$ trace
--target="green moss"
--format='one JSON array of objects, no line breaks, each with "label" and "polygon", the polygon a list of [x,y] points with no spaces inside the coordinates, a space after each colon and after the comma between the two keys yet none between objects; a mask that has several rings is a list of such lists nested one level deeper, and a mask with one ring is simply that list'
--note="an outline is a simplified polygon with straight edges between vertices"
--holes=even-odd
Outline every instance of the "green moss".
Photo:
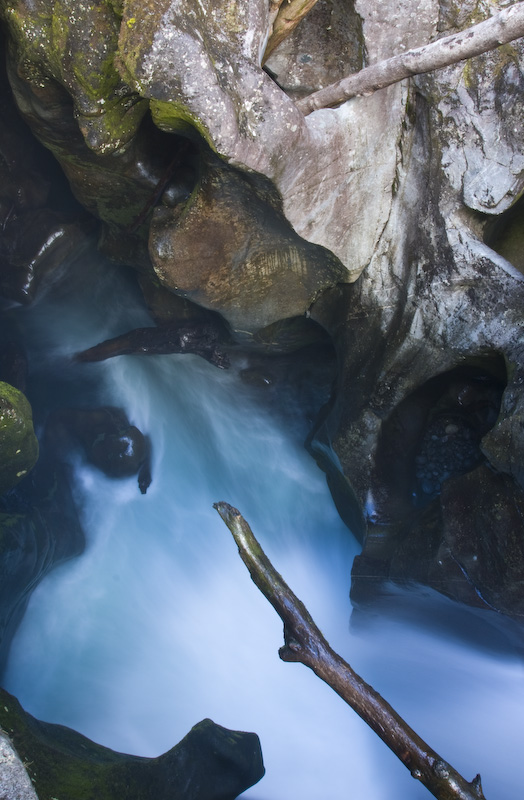
[{"label": "green moss", "polygon": [[518,52],[512,44],[508,43],[488,52],[464,62],[462,77],[466,89],[470,92],[476,91],[483,80],[487,81],[490,86],[503,78],[508,67],[515,66],[520,69]]},{"label": "green moss", "polygon": [[131,773],[135,762],[140,763],[140,759],[127,758],[95,744],[84,737],[68,729],[39,722],[26,713],[15,698],[0,689],[0,725],[12,740],[40,797],[47,800],[52,797],[62,800],[113,800],[130,796],[134,798],[147,797],[146,793],[141,792],[138,784],[125,768],[131,766]]},{"label": "green moss", "polygon": [[[159,758],[143,758],[117,753],[93,742],[75,731],[62,726],[40,722],[25,712],[14,697],[0,688],[0,726],[9,736],[30,777],[41,800],[140,800],[183,800],[188,797],[235,797],[261,778],[264,771],[258,739],[255,735],[226,730],[206,719],[198,723],[180,743]],[[221,782],[228,790],[220,791]]]},{"label": "green moss", "polygon": [[22,393],[8,384],[0,382],[0,451],[1,455],[0,472],[0,494],[4,493],[18,483],[32,469],[38,458],[38,442],[35,435],[32,422],[32,412],[30,404]]},{"label": "green moss", "polygon": [[162,130],[172,133],[177,133],[191,136],[197,132],[208,144],[214,150],[212,139],[210,133],[197,116],[193,114],[182,103],[152,99],[150,101],[150,110],[154,123]]},{"label": "green moss", "polygon": [[147,101],[142,101],[124,84],[115,64],[120,24],[118,12],[113,1],[93,2],[80,6],[72,0],[48,0],[42,11],[30,6],[20,7],[14,3],[5,9],[5,16],[17,54],[16,58],[25,77],[39,85],[50,77],[61,84],[72,97],[79,117],[80,127],[89,147],[96,151],[107,153],[127,143],[135,133],[147,108]]}]

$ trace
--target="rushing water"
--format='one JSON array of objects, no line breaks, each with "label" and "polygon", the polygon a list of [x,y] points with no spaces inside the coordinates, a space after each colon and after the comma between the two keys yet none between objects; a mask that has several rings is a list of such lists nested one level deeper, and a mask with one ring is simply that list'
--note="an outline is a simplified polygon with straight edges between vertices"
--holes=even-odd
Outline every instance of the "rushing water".
[{"label": "rushing water", "polygon": [[[279,661],[283,625],[251,581],[231,537],[211,504],[223,499],[241,510],[279,571],[306,605],[332,645],[383,695],[431,745],[470,780],[480,770],[487,800],[516,800],[524,780],[524,676],[521,656],[508,647],[480,647],[493,632],[487,623],[428,592],[392,592],[386,605],[401,607],[406,613],[376,615],[352,624],[348,593],[351,562],[359,548],[336,514],[322,474],[302,447],[295,426],[275,419],[256,404],[234,371],[220,371],[195,356],[124,356],[96,365],[70,365],[68,355],[132,327],[150,323],[131,290],[118,276],[106,277],[92,264],[86,276],[43,296],[32,308],[13,311],[30,347],[33,397],[49,407],[75,403],[123,406],[132,422],[151,437],[153,448],[153,483],[144,497],[139,493],[136,478],[114,481],[80,461],[75,464],[76,490],[87,539],[86,553],[53,571],[35,591],[12,647],[4,684],[34,716],[73,727],[98,742],[124,752],[152,756],[168,750],[205,716],[232,729],[256,731],[260,735],[267,773],[245,796],[254,800],[366,798],[370,800],[422,800],[430,795],[342,701],[304,666]],[[441,626],[420,623],[439,618]],[[446,624],[457,617],[460,626]]]}]

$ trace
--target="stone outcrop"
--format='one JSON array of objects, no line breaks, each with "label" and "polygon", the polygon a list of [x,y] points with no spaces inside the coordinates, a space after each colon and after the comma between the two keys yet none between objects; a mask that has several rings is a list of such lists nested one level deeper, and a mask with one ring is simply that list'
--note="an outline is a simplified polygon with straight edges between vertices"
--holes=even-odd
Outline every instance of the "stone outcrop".
[{"label": "stone outcrop", "polygon": [[[313,310],[313,316],[330,328],[344,357],[337,401],[321,437],[331,442],[363,510],[364,552],[354,568],[353,600],[365,597],[365,575],[373,574],[405,580],[420,580],[457,599],[479,604],[486,591],[476,564],[489,558],[481,540],[489,528],[488,514],[478,535],[478,551],[466,559],[458,541],[448,535],[451,525],[460,526],[469,503],[466,492],[461,507],[459,487],[478,485],[486,504],[499,509],[507,497],[506,535],[523,541],[524,527],[519,511],[522,486],[522,379],[523,349],[521,308],[524,298],[524,283],[519,268],[488,246],[495,217],[518,204],[523,178],[521,148],[514,137],[522,134],[523,121],[516,98],[522,94],[521,43],[418,80],[407,102],[403,136],[399,142],[398,180],[388,221],[367,270],[354,285],[337,291]],[[439,402],[438,377],[448,374],[465,379],[473,368],[479,388],[492,380],[500,386],[500,402],[483,397],[490,423],[478,434],[477,460],[441,473],[433,503],[434,517],[419,508],[416,486],[417,462],[425,434],[441,439],[438,430],[429,431]],[[516,566],[511,578],[499,574],[499,590],[490,589],[488,605],[522,619],[522,560],[517,551],[509,558],[498,525],[490,543],[496,558]],[[437,567],[429,573],[418,564],[422,552],[438,554],[440,547],[448,550],[447,568]],[[481,472],[467,484],[465,474],[481,460],[492,468]],[[441,9],[439,27],[448,30],[454,18]],[[416,392],[419,398],[406,415],[406,405]],[[405,463],[403,481],[393,464]],[[462,421],[474,411],[461,407]],[[388,439],[391,451],[389,459],[384,456]],[[404,561],[411,547],[410,568]],[[451,441],[446,445],[452,462]]]},{"label": "stone outcrop", "polygon": [[228,168],[218,159],[209,157],[203,176],[182,216],[175,210],[162,208],[155,211],[150,227],[150,252],[155,272],[162,284],[201,305],[222,314],[237,334],[252,334],[283,319],[304,316],[317,297],[325,290],[344,278],[345,268],[328,250],[305,241],[291,229],[283,214],[280,199],[271,184],[259,176]]}]

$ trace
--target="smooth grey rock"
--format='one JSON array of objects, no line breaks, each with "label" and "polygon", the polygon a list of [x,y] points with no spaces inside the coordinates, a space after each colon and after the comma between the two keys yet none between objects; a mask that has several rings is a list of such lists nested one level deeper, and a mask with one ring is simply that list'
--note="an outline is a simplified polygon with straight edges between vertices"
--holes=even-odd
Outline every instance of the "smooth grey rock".
[{"label": "smooth grey rock", "polygon": [[25,768],[10,740],[6,734],[0,731],[0,797],[4,800],[39,800]]}]

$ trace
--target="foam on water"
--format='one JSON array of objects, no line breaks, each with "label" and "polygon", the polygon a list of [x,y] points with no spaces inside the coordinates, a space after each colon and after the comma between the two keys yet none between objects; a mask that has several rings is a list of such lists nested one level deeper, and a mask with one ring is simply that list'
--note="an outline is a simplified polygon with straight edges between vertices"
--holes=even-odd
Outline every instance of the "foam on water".
[{"label": "foam on water", "polygon": [[[222,499],[241,509],[274,564],[308,608],[332,645],[378,690],[439,753],[470,779],[480,770],[487,799],[515,800],[524,780],[524,680],[521,658],[507,650],[503,655],[470,646],[463,638],[428,630],[415,621],[379,615],[358,626],[350,626],[349,574],[358,545],[337,516],[322,474],[292,434],[252,402],[234,371],[222,372],[194,356],[119,357],[99,365],[66,367],[63,355],[147,321],[124,286],[121,311],[110,314],[116,286],[101,288],[99,279],[87,291],[76,288],[43,299],[31,313],[20,311],[33,351],[37,390],[57,404],[74,396],[85,373],[98,403],[123,406],[132,422],[151,437],[154,456],[152,485],[142,497],[135,479],[112,481],[79,461],[76,465],[76,490],[88,543],[84,555],[54,570],[35,591],[12,648],[3,685],[36,717],[70,726],[99,742],[125,752],[153,757],[170,748],[205,716],[228,728],[256,731],[261,739],[267,775],[244,795],[252,800],[274,800],[363,797],[373,800],[422,800],[430,795],[342,701],[302,665],[281,663],[276,652],[283,642],[281,621],[251,581],[230,535],[211,504]],[[415,606],[455,613],[455,605],[426,594],[397,593]]]}]

